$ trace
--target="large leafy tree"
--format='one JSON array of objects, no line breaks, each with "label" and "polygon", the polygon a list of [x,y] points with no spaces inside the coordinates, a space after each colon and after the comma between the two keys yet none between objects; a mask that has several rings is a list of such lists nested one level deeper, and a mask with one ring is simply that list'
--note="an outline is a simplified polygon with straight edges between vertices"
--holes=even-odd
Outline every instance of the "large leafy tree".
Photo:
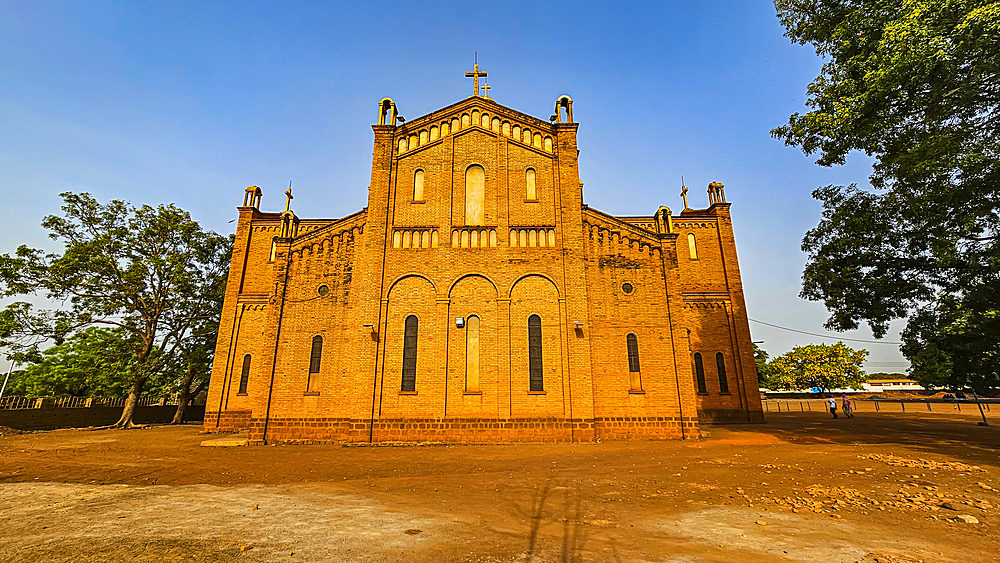
[{"label": "large leafy tree", "polygon": [[833,346],[824,344],[800,346],[774,359],[769,365],[770,376],[769,381],[773,388],[781,390],[801,390],[815,388],[825,391],[840,388],[848,388],[861,389],[866,377],[861,367],[869,352],[863,349],[855,350],[839,342]]},{"label": "large leafy tree", "polygon": [[1000,333],[1000,315],[995,311],[985,311],[969,305],[969,297],[961,299],[944,297],[916,312],[903,333],[903,352],[911,361],[910,375],[925,387],[939,387],[957,389],[970,386],[980,392],[988,389],[1000,387],[1000,354],[998,350],[997,340]]},{"label": "large leafy tree", "polygon": [[[870,190],[851,186],[827,186],[812,193],[824,206],[821,223],[805,235],[802,247],[809,257],[803,276],[803,297],[824,302],[832,314],[825,326],[838,330],[854,329],[866,321],[878,338],[884,335],[893,318],[916,318],[917,311],[948,301],[983,314],[1000,311],[1000,251],[998,247],[1000,182],[1000,3],[980,0],[775,0],[778,16],[792,42],[812,45],[825,61],[820,75],[808,86],[808,113],[791,115],[787,125],[774,129],[771,134],[809,154],[818,154],[818,165],[842,165],[853,150],[862,152],[875,159]],[[927,331],[912,331],[921,345],[903,347],[911,360],[930,340],[919,340]],[[936,345],[949,356],[966,353],[943,341]],[[982,327],[966,323],[969,338],[990,333]],[[1000,340],[992,338],[992,354],[1000,350]],[[968,318],[973,324],[987,317]]]},{"label": "large leafy tree", "polygon": [[47,216],[41,225],[50,231],[50,237],[64,245],[62,253],[45,253],[22,245],[14,256],[0,255],[0,297],[38,293],[62,305],[37,311],[21,301],[10,304],[0,316],[0,344],[25,357],[37,355],[39,347],[53,339],[57,344],[85,327],[100,325],[117,328],[123,339],[131,343],[131,370],[125,407],[116,427],[130,427],[134,410],[148,380],[169,364],[187,340],[200,335],[196,330],[218,313],[218,285],[226,273],[232,240],[201,228],[187,212],[171,205],[137,207],[117,199],[103,205],[88,194],[63,193],[63,216]]}]

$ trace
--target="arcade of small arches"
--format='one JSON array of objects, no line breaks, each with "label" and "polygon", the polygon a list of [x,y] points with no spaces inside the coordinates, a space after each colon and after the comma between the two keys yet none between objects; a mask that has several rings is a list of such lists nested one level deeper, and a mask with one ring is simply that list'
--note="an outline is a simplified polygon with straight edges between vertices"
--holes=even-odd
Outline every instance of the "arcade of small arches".
[{"label": "arcade of small arches", "polygon": [[412,150],[470,127],[477,127],[511,139],[527,146],[550,153],[553,151],[553,141],[551,135],[534,130],[527,126],[520,125],[478,109],[474,109],[469,112],[464,112],[451,118],[400,138],[397,145],[397,152],[401,154]]}]

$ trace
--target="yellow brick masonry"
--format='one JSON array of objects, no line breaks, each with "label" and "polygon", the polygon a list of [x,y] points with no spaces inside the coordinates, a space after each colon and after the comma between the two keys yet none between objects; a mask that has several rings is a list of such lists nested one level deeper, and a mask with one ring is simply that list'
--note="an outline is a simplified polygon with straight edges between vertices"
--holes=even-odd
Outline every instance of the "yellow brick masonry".
[{"label": "yellow brick masonry", "polygon": [[[449,441],[484,442],[696,438],[699,421],[759,422],[763,420],[728,203],[669,217],[673,228],[657,227],[652,217],[612,217],[584,205],[578,169],[577,122],[544,122],[475,95],[403,125],[376,125],[368,208],[338,220],[301,220],[296,230],[281,238],[281,215],[241,206],[204,426],[207,431],[243,430],[255,441]],[[466,171],[473,165],[486,170],[482,224],[466,224]],[[415,392],[402,391],[404,324],[408,315],[418,317]],[[540,316],[543,391],[530,391],[528,317]],[[468,386],[467,330],[455,320],[479,317],[479,385]],[[708,393],[697,393],[692,358],[696,351],[704,356]],[[641,372],[630,373],[626,342],[629,334],[636,336]],[[319,372],[310,374],[311,342],[317,334],[324,339]],[[722,394],[715,359],[717,352],[724,355],[729,392]],[[526,172],[533,169],[537,196],[528,200]],[[414,202],[416,172],[423,174],[423,197]],[[698,256],[692,260],[687,234],[695,234]],[[241,392],[244,358],[249,355],[245,392]]]}]

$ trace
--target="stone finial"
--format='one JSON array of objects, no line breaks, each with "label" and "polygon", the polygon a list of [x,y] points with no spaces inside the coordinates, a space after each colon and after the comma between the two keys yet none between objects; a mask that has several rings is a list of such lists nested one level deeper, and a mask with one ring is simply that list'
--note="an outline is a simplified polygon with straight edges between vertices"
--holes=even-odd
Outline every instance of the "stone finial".
[{"label": "stone finial", "polygon": [[259,205],[262,193],[261,189],[257,185],[246,187],[243,204],[243,207],[251,207],[259,210]]},{"label": "stone finial", "polygon": [[[379,103],[379,116],[378,125],[388,125],[395,126],[397,119],[397,109],[394,102],[391,98],[385,97]],[[388,123],[386,122],[388,116]]]},{"label": "stone finial", "polygon": [[724,192],[724,185],[718,182],[711,182],[708,186],[709,203],[712,205],[720,203],[726,203]]},{"label": "stone finial", "polygon": [[573,123],[573,118],[572,107],[573,101],[568,95],[563,95],[556,99],[555,114],[557,123],[563,123],[563,117],[562,110],[565,109],[566,119],[565,123]]},{"label": "stone finial", "polygon": [[671,218],[671,210],[665,206],[661,206],[657,211],[654,216],[657,233],[661,235],[673,233],[673,226]]}]

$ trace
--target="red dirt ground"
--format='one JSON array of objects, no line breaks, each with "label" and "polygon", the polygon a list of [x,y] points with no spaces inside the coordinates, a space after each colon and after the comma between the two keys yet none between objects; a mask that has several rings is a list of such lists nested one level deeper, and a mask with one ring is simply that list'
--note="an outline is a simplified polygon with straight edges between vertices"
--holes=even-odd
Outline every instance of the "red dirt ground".
[{"label": "red dirt ground", "polygon": [[145,562],[203,561],[470,562],[580,562],[813,561],[881,563],[1000,560],[1000,458],[1000,416],[988,427],[977,426],[972,414],[866,412],[849,421],[818,412],[770,414],[766,425],[706,427],[707,438],[691,441],[492,445],[435,445],[396,447],[348,447],[328,445],[209,448],[198,446],[206,438],[195,425],[124,431],[65,430],[0,437],[0,561]]}]

